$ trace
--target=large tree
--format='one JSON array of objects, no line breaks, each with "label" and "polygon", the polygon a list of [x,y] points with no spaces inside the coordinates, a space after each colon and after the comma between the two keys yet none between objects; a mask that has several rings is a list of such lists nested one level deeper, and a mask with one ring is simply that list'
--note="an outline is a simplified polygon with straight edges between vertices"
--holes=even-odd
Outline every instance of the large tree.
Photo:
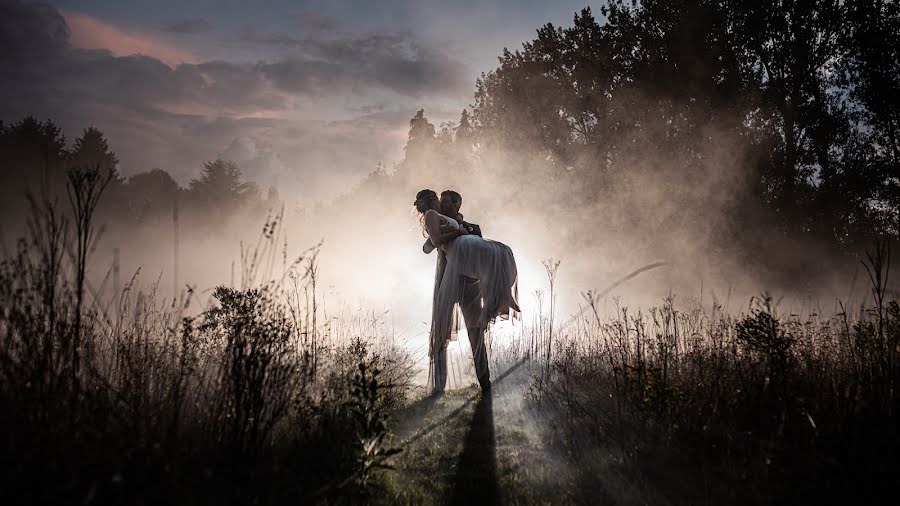
[{"label": "large tree", "polygon": [[28,194],[38,200],[60,198],[65,195],[65,174],[66,142],[60,128],[50,120],[42,122],[30,116],[9,125],[0,125],[0,218],[0,227],[14,234],[21,232],[25,224],[25,217],[29,213]]},{"label": "large tree", "polygon": [[124,179],[118,173],[118,158],[111,150],[103,133],[95,127],[87,127],[82,136],[76,139],[73,147],[68,157],[68,163],[70,167],[76,167],[84,169],[96,169],[105,174],[112,172],[116,183],[123,183]]},{"label": "large tree", "polygon": [[128,209],[130,216],[135,222],[142,223],[163,219],[171,219],[176,200],[183,191],[169,173],[158,168],[145,172],[139,173],[129,177],[125,186],[129,204]]},{"label": "large tree", "polygon": [[244,181],[239,167],[234,162],[218,159],[217,160],[205,163],[200,176],[191,180],[189,184],[189,198],[199,207],[217,211],[232,210],[246,203],[258,196],[258,190],[255,183]]},{"label": "large tree", "polygon": [[859,245],[873,234],[896,231],[889,223],[897,211],[897,85],[899,29],[896,3],[868,1],[866,10],[837,0],[793,1],[650,0],[638,3],[610,1],[601,9],[607,21],[598,23],[589,8],[578,13],[568,29],[546,24],[518,51],[503,51],[498,68],[482,76],[477,83],[473,113],[476,138],[484,156],[490,150],[507,153],[517,171],[531,169],[547,181],[569,178],[572,186],[587,202],[623,192],[653,175],[675,206],[673,214],[696,213],[698,218],[712,199],[741,226],[778,224],[786,235],[824,238],[844,246]]},{"label": "large tree", "polygon": [[42,122],[30,116],[16,123],[0,128],[0,157],[3,161],[3,166],[0,170],[0,175],[3,179],[4,187],[22,195],[23,184],[27,184],[33,192],[41,187],[65,181],[64,164],[66,157],[66,142],[60,128],[50,120]]}]

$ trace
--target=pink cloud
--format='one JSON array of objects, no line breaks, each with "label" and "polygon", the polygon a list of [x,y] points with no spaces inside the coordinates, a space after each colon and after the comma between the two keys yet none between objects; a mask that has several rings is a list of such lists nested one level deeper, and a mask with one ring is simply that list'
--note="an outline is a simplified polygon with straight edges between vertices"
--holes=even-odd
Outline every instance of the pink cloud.
[{"label": "pink cloud", "polygon": [[180,63],[195,63],[199,60],[191,53],[157,37],[136,31],[126,31],[87,15],[70,12],[62,12],[71,32],[70,41],[73,47],[84,49],[105,49],[110,51],[113,55],[120,56],[139,54],[155,58],[173,67]]}]

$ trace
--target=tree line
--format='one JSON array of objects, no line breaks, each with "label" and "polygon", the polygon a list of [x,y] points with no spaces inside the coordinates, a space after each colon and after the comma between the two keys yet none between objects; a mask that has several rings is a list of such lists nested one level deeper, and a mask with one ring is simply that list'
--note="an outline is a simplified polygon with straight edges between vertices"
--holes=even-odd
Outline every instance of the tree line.
[{"label": "tree line", "polygon": [[[574,208],[604,201],[611,207],[650,207],[626,215],[625,226],[636,225],[651,211],[665,215],[659,220],[670,229],[714,217],[727,240],[766,240],[773,235],[811,239],[843,252],[857,252],[877,238],[900,235],[900,11],[897,2],[874,0],[759,1],[693,0],[628,2],[611,0],[600,8],[600,21],[588,7],[575,15],[571,27],[543,26],[519,50],[502,52],[496,68],[481,75],[475,84],[474,101],[458,120],[435,127],[420,109],[411,119],[405,157],[392,173],[380,165],[358,187],[354,195],[390,190],[401,193],[440,174],[457,179],[486,173],[507,183],[496,189],[498,198],[554,199]],[[205,164],[201,175],[182,188],[167,172],[157,169],[124,178],[116,172],[117,160],[100,131],[89,127],[70,149],[56,124],[28,118],[0,128],[0,155],[7,165],[1,173],[4,214],[24,206],[20,182],[60,188],[68,166],[90,166],[113,172],[105,205],[136,223],[169,218],[176,203],[188,213],[216,220],[245,207],[264,209],[278,201],[276,192],[263,196],[255,184],[244,179],[237,165],[220,159]],[[650,186],[657,190],[653,200],[642,196]]]},{"label": "tree line", "polygon": [[125,227],[171,221],[180,212],[181,219],[200,224],[226,220],[236,213],[258,212],[262,216],[277,199],[277,194],[271,190],[264,196],[256,183],[246,180],[239,167],[231,161],[218,159],[204,163],[200,175],[182,186],[167,171],[157,168],[124,177],[119,170],[119,162],[102,131],[90,126],[69,146],[59,126],[50,120],[40,121],[31,116],[18,121],[8,124],[0,123],[0,159],[5,164],[0,174],[3,216],[19,220],[29,212],[29,199],[65,199],[68,174],[71,170],[94,171],[107,180],[103,198],[98,209],[99,217],[111,225]]},{"label": "tree line", "polygon": [[[421,112],[411,121],[407,160],[420,168],[438,159],[452,160],[445,146],[461,141],[469,170],[503,170],[516,193],[526,185],[564,188],[573,206],[636,193],[651,180],[682,214],[703,220],[711,208],[723,211],[721,220],[736,237],[752,229],[831,244],[841,251],[856,250],[878,237],[900,234],[900,6],[895,2],[872,0],[761,1],[695,0],[629,2],[612,0],[599,9],[604,19],[599,21],[588,7],[576,14],[569,28],[546,24],[517,51],[503,50],[498,67],[478,78],[470,114],[464,110],[455,141],[446,137],[456,125],[445,125],[444,134],[436,134]],[[426,144],[438,157],[424,155]]]}]

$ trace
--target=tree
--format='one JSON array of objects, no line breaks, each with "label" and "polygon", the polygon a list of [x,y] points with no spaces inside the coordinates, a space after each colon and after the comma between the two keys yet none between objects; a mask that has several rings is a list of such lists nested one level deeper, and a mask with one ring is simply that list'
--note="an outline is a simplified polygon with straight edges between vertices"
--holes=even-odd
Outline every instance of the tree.
[{"label": "tree", "polygon": [[4,161],[2,175],[4,182],[10,184],[17,193],[21,193],[23,182],[45,186],[65,182],[64,161],[66,156],[65,139],[59,127],[49,120],[42,122],[30,116],[0,130],[0,156]]},{"label": "tree", "polygon": [[240,169],[234,162],[218,159],[211,162],[206,162],[199,178],[192,179],[189,184],[189,199],[201,210],[205,210],[219,214],[231,212],[248,203],[259,195],[256,183],[242,181],[242,175]]},{"label": "tree", "polygon": [[7,226],[22,227],[22,218],[28,207],[26,196],[26,191],[41,199],[61,198],[65,193],[66,176],[64,171],[65,149],[65,139],[59,127],[50,120],[41,122],[30,115],[18,122],[0,127],[0,159],[3,163],[0,167],[0,215]]},{"label": "tree", "polygon": [[424,115],[424,109],[420,109],[413,118],[409,121],[409,128],[408,141],[405,150],[407,159],[416,159],[422,157],[433,145],[435,141],[435,129],[434,125],[430,123]]},{"label": "tree", "polygon": [[171,219],[172,211],[179,192],[183,191],[169,173],[161,169],[156,168],[149,171],[136,174],[128,178],[125,189],[127,195],[129,215],[137,222],[145,222],[160,218]]},{"label": "tree", "polygon": [[853,76],[858,78],[852,89],[852,96],[865,106],[862,117],[874,129],[872,139],[894,163],[900,163],[900,4],[891,1],[871,0],[856,2],[850,14],[857,29],[853,35],[854,44],[849,49],[849,61]]},{"label": "tree", "polygon": [[[471,120],[480,157],[504,155],[502,167],[514,168],[519,181],[566,182],[572,187],[571,197],[596,202],[633,194],[643,180],[664,186],[675,219],[693,211],[701,220],[706,199],[720,203],[722,190],[735,189],[722,221],[758,227],[761,234],[774,223],[790,236],[816,235],[847,249],[862,244],[868,236],[898,227],[897,133],[900,129],[900,63],[900,11],[895,2],[871,0],[850,4],[836,0],[814,2],[711,0],[649,0],[638,3],[609,0],[601,9],[607,21],[599,24],[588,8],[577,13],[568,29],[546,24],[518,51],[503,50],[498,67],[478,78]],[[735,153],[722,159],[723,150]],[[720,189],[711,180],[729,186]]]},{"label": "tree", "polygon": [[107,141],[103,133],[95,127],[87,127],[80,138],[76,139],[72,148],[67,154],[66,164],[68,168],[72,169],[97,171],[105,177],[109,175],[109,179],[104,198],[98,206],[98,215],[111,219],[112,225],[122,224],[120,220],[115,219],[116,214],[128,206],[127,198],[124,191],[125,178],[121,176],[118,170],[118,158],[110,149]]},{"label": "tree", "polygon": [[102,132],[94,127],[87,127],[82,136],[76,139],[73,148],[69,154],[68,159],[69,166],[85,169],[98,169],[102,174],[112,173],[114,185],[124,183],[125,179],[119,175],[118,168],[119,159],[110,149],[107,141]]},{"label": "tree", "polygon": [[710,140],[701,133],[700,126],[717,124],[717,130],[734,129],[740,124],[736,101],[741,89],[739,69],[728,42],[720,12],[699,2],[684,1],[672,3],[642,2],[641,7],[628,7],[613,1],[602,9],[608,22],[601,26],[588,8],[575,15],[571,28],[559,28],[549,24],[539,29],[536,40],[523,44],[522,51],[504,51],[499,68],[483,76],[477,81],[474,121],[479,143],[523,154],[523,165],[527,159],[547,159],[548,173],[557,178],[570,171],[578,177],[587,190],[593,193],[617,183],[631,171],[636,158],[647,158],[648,146],[666,163],[666,170],[679,171],[680,178],[701,178],[705,173],[696,167]]},{"label": "tree", "polygon": [[454,137],[457,126],[453,121],[445,121],[440,124],[440,130],[435,139],[440,146],[445,147],[452,146],[454,143]]},{"label": "tree", "polygon": [[876,220],[893,230],[895,235],[900,234],[900,6],[897,2],[878,0],[853,2],[851,12],[852,25],[856,27],[849,50],[848,62],[849,70],[845,75],[857,78],[853,83],[845,83],[853,99],[863,106],[857,110],[856,118],[864,125],[864,142],[870,151],[868,167],[875,193],[872,197],[876,204],[877,213]]},{"label": "tree", "polygon": [[832,173],[832,161],[828,156],[842,119],[833,116],[839,112],[834,94],[829,91],[835,83],[831,77],[836,74],[842,61],[841,43],[843,31],[847,29],[845,3],[838,0],[826,0],[814,2],[774,1],[733,2],[730,13],[740,37],[735,41],[757,71],[755,84],[763,99],[762,104],[777,128],[777,135],[769,187],[775,209],[787,224],[802,222],[802,202],[809,193],[805,187],[802,193],[797,187],[808,185],[813,177],[827,181]]},{"label": "tree", "polygon": [[455,143],[460,146],[464,152],[469,152],[472,150],[474,139],[474,129],[469,119],[469,114],[467,110],[463,109],[458,125],[455,131]]}]

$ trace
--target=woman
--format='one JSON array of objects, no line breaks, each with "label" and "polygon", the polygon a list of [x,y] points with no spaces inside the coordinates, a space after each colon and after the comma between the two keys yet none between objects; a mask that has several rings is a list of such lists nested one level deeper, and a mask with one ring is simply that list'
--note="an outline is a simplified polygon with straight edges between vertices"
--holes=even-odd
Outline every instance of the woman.
[{"label": "woman", "polygon": [[439,250],[440,255],[435,281],[429,351],[431,366],[429,382],[435,393],[443,391],[446,380],[445,350],[453,332],[454,322],[454,307],[461,299],[466,277],[477,279],[480,287],[481,311],[477,326],[484,328],[497,317],[509,315],[519,310],[516,300],[516,287],[517,269],[511,248],[502,243],[471,235],[454,219],[440,213],[436,192],[424,190],[417,194],[415,206],[420,215],[425,233]]}]

